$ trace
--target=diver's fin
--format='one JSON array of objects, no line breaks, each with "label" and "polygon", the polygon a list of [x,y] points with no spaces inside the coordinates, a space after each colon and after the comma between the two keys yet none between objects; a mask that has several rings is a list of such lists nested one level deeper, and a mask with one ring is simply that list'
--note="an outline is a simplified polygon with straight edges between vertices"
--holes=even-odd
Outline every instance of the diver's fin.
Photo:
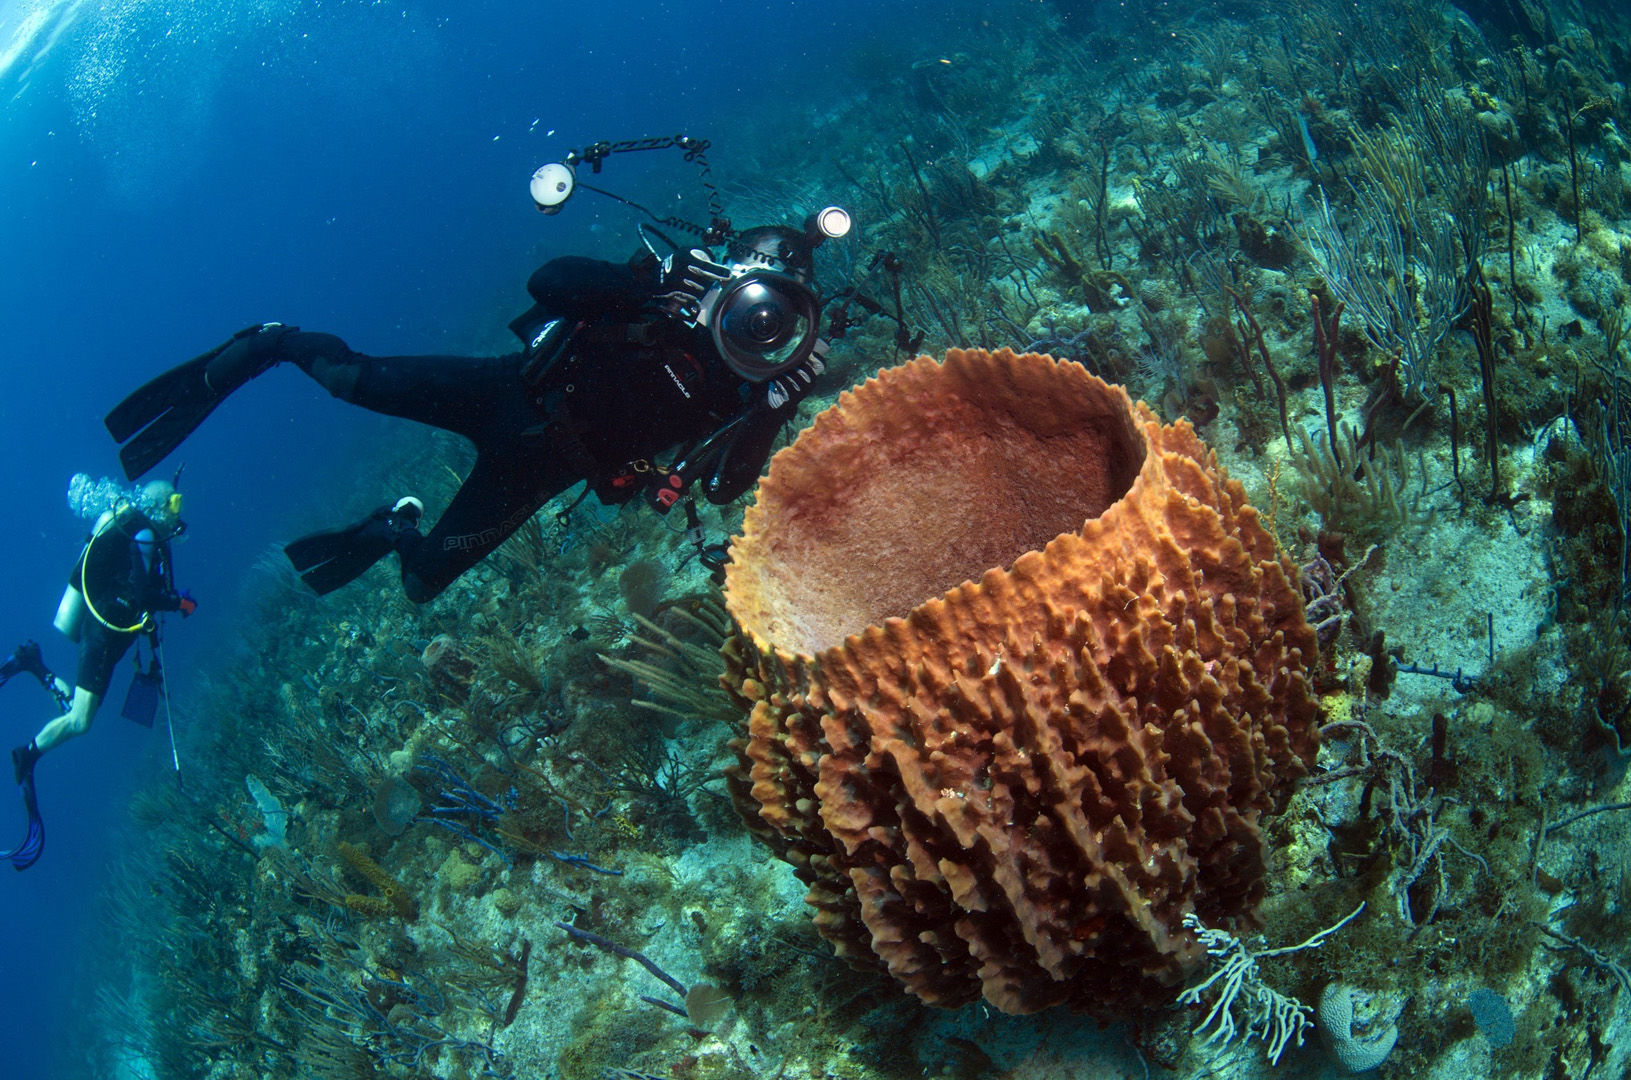
[{"label": "diver's fin", "polygon": [[222,346],[194,358],[152,379],[117,405],[105,418],[105,425],[116,441],[123,443],[118,454],[128,478],[135,479],[146,473],[177,447],[215,408],[225,396],[211,392],[205,380],[205,373],[210,361],[218,355]]},{"label": "diver's fin", "polygon": [[170,409],[177,398],[187,395],[201,382],[203,369],[223,346],[217,346],[202,354],[154,377],[115,406],[104,418],[105,425],[116,442],[122,443]]},{"label": "diver's fin", "polygon": [[14,770],[14,779],[16,783],[21,784],[32,775],[33,768],[42,754],[32,739],[30,742],[13,748],[11,754]]},{"label": "diver's fin", "polygon": [[26,870],[38,860],[43,852],[45,833],[43,822],[38,809],[33,776],[31,771],[19,782],[27,820],[27,830],[24,839],[20,845],[8,851],[0,852],[0,856],[9,860],[17,871]]},{"label": "diver's fin", "polygon": [[275,362],[270,348],[288,327],[273,322],[245,328],[229,340],[157,376],[121,401],[105,418],[105,425],[116,442],[122,443],[119,455],[128,479],[138,479],[171,453],[234,389]]},{"label": "diver's fin", "polygon": [[382,517],[372,516],[363,522],[345,528],[323,531],[296,539],[285,546],[285,553],[300,576],[318,595],[325,595],[352,581],[394,549],[394,531]]}]

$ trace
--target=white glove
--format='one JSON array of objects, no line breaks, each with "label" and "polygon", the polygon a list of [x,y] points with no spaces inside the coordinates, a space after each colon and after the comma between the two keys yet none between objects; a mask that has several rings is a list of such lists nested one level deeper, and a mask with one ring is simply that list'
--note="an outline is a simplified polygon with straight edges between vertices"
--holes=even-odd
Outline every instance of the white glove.
[{"label": "white glove", "polygon": [[825,371],[825,366],[820,354],[823,350],[818,348],[798,367],[770,381],[766,393],[767,404],[773,409],[780,410],[789,403],[796,404],[805,397],[813,386],[814,379]]},{"label": "white glove", "polygon": [[663,308],[673,314],[689,318],[695,317],[699,309],[700,301],[713,286],[730,277],[731,271],[729,267],[714,261],[710,252],[701,248],[693,248],[687,252],[671,254],[660,263],[656,297]]}]

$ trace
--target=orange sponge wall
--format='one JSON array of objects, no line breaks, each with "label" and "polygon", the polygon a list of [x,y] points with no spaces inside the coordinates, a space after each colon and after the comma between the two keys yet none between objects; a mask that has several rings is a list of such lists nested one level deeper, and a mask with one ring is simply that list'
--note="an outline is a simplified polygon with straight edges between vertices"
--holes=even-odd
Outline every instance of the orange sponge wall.
[{"label": "orange sponge wall", "polygon": [[1035,355],[952,350],[942,363],[923,356],[847,392],[771,464],[727,566],[726,602],[738,629],[727,649],[727,685],[748,715],[732,790],[750,825],[802,878],[820,931],[853,964],[882,967],[924,1001],[953,1007],[982,996],[1000,1010],[1021,1014],[1060,1004],[1108,1018],[1172,996],[1203,954],[1180,920],[1192,910],[1210,925],[1249,915],[1263,888],[1261,816],[1277,810],[1315,753],[1317,706],[1309,681],[1317,651],[1291,566],[1187,423],[1164,427],[1148,409],[1073,363]]}]

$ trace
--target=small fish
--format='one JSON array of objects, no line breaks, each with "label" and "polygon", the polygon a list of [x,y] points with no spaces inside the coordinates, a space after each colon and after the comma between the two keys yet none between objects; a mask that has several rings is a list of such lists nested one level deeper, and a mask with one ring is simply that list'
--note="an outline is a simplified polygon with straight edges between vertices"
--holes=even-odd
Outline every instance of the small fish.
[{"label": "small fish", "polygon": [[528,131],[530,133],[535,130],[539,123],[541,118],[535,118],[529,126]]}]

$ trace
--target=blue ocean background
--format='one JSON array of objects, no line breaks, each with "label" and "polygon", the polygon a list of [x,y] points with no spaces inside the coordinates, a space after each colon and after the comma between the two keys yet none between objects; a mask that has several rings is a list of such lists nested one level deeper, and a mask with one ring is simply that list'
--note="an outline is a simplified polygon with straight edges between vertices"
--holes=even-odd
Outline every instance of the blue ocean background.
[{"label": "blue ocean background", "polygon": [[[539,216],[526,194],[534,167],[588,141],[685,132],[712,139],[728,158],[733,126],[847,78],[858,48],[888,56],[911,27],[972,17],[961,8],[840,0],[793,2],[601,0],[591,4],[495,2],[37,2],[0,2],[0,329],[0,445],[9,533],[0,593],[0,644],[36,638],[53,668],[71,678],[76,656],[50,622],[84,528],[63,498],[72,474],[118,475],[117,457],[100,417],[131,388],[253,322],[277,319],[336,333],[371,354],[502,351],[505,320],[525,307],[524,278],[543,257],[570,251],[621,259],[633,246],[632,216],[612,202],[581,197],[560,217]],[[385,433],[388,421],[336,403],[296,373],[278,371],[227,403],[177,455],[191,531],[177,549],[178,581],[200,599],[198,614],[170,626],[167,661],[178,700],[211,666],[230,662],[245,578],[276,541],[362,511],[348,465]],[[44,859],[29,872],[0,877],[0,1012],[6,1036],[0,1078],[50,1077],[53,1045],[72,1040],[85,1017],[66,1013],[66,993],[104,930],[93,919],[102,866],[119,852],[112,837],[134,785],[170,767],[167,737],[119,718],[123,667],[92,733],[52,754],[38,774],[49,839]],[[617,188],[639,198],[698,197],[692,170],[673,153],[617,161]],[[6,745],[25,742],[53,712],[44,693],[19,679],[0,695]],[[0,796],[0,844],[21,835],[23,816],[8,788]],[[182,781],[210,762],[182,761]]]}]

